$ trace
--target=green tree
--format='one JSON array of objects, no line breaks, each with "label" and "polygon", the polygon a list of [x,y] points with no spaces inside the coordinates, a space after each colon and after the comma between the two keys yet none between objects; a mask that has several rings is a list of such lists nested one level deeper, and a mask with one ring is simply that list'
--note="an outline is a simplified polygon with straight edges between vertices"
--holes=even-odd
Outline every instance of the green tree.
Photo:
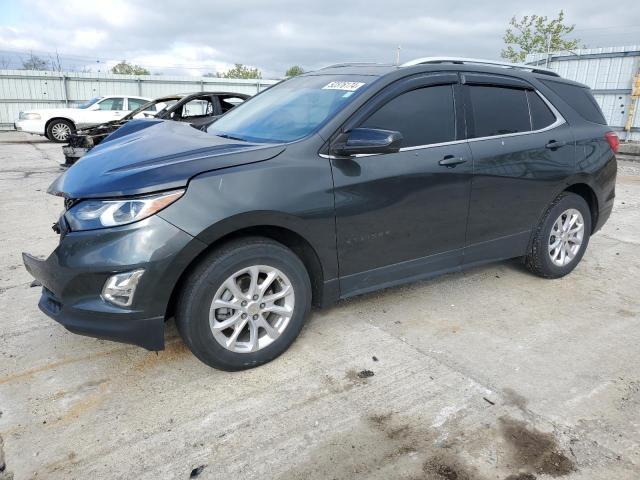
[{"label": "green tree", "polygon": [[37,56],[32,53],[30,53],[29,57],[23,61],[22,66],[23,70],[38,70],[42,71],[45,70],[49,70],[49,62],[42,58]]},{"label": "green tree", "polygon": [[235,64],[235,66],[227,71],[223,73],[216,73],[217,77],[222,78],[247,79],[261,79],[262,75],[259,69],[246,66],[242,64]]},{"label": "green tree", "polygon": [[111,72],[115,74],[141,75],[150,75],[150,71],[145,68],[138,65],[132,64],[122,59],[122,61],[113,67],[112,66]]},{"label": "green tree", "polygon": [[289,67],[286,71],[285,76],[288,77],[292,77],[305,73],[304,69],[297,65],[296,65]]},{"label": "green tree", "polygon": [[569,40],[564,37],[573,32],[575,25],[564,25],[564,13],[561,9],[557,18],[549,20],[546,16],[531,15],[522,17],[519,21],[514,15],[510,22],[510,26],[506,31],[503,39],[506,46],[501,53],[502,57],[513,62],[523,62],[529,53],[542,53],[574,50],[580,47],[580,39]]}]

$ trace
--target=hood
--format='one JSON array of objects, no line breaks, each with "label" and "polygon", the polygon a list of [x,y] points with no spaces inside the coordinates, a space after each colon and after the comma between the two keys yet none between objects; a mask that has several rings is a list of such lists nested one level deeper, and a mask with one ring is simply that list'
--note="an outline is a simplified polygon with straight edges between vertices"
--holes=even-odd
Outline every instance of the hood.
[{"label": "hood", "polygon": [[226,139],[197,130],[185,123],[152,119],[131,120],[111,135],[56,179],[48,189],[48,193],[69,198],[100,198],[136,195],[184,187],[192,177],[204,172],[268,160],[282,153],[286,147],[282,145],[250,143]]},{"label": "hood", "polygon": [[55,108],[53,109],[32,109],[23,111],[23,113],[35,113],[39,114],[44,117],[50,117],[67,115],[75,113],[86,112],[86,109],[72,108]]}]

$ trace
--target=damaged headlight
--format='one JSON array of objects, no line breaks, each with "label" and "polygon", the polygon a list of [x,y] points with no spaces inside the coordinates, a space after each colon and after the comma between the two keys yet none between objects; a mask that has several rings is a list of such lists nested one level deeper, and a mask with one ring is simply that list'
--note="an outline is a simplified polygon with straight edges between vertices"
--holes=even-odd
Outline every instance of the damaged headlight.
[{"label": "damaged headlight", "polygon": [[113,200],[84,200],[76,204],[65,213],[65,218],[72,231],[89,230],[124,225],[138,221],[153,215],[177,200],[183,195],[184,190],[176,190],[169,192],[165,192],[148,196]]}]

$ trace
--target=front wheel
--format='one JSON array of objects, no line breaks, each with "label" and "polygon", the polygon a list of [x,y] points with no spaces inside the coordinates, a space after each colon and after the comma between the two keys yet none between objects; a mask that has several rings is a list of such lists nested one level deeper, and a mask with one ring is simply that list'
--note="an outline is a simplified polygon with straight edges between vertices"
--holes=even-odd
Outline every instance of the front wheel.
[{"label": "front wheel", "polygon": [[194,354],[207,365],[224,370],[241,370],[255,367],[270,361],[285,351],[293,342],[300,332],[309,313],[311,302],[311,288],[308,274],[301,260],[290,250],[283,245],[268,239],[256,237],[233,241],[214,251],[202,260],[189,276],[181,293],[176,312],[176,322],[182,338]]},{"label": "front wheel", "polygon": [[75,132],[75,127],[73,123],[67,120],[63,119],[54,119],[48,124],[46,131],[46,136],[52,141],[58,143],[62,143],[66,142],[71,134]]},{"label": "front wheel", "polygon": [[580,261],[587,247],[590,238],[591,228],[591,214],[589,206],[581,196],[570,192],[563,192],[554,201],[547,210],[536,230],[530,251],[525,262],[528,269],[539,276],[546,278],[558,278],[566,275],[572,271]]}]

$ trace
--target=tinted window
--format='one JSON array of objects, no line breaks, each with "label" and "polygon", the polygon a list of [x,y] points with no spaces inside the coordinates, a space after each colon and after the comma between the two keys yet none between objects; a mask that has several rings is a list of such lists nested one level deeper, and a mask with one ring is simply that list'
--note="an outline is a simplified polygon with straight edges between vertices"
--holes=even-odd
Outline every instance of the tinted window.
[{"label": "tinted window", "polygon": [[124,98],[107,98],[99,103],[99,110],[109,110],[113,111],[122,110],[123,108]]},{"label": "tinted window", "polygon": [[556,119],[554,115],[547,105],[538,94],[532,91],[527,91],[527,93],[531,115],[531,119],[533,130],[538,130],[546,127],[554,123]]},{"label": "tinted window", "polygon": [[580,87],[580,86],[545,80],[542,82],[550,88],[572,107],[573,109],[585,119],[592,122],[606,125],[606,121],[599,106],[588,88]]},{"label": "tinted window", "polygon": [[406,147],[439,143],[455,140],[455,122],[453,89],[452,85],[445,85],[418,89],[400,95],[387,103],[369,117],[361,126],[365,128],[375,128],[398,131],[403,135],[402,147]]},{"label": "tinted window", "polygon": [[530,131],[531,129],[528,104],[525,90],[488,86],[469,86],[469,91],[471,102],[473,119],[475,130],[475,137],[483,137]]}]

